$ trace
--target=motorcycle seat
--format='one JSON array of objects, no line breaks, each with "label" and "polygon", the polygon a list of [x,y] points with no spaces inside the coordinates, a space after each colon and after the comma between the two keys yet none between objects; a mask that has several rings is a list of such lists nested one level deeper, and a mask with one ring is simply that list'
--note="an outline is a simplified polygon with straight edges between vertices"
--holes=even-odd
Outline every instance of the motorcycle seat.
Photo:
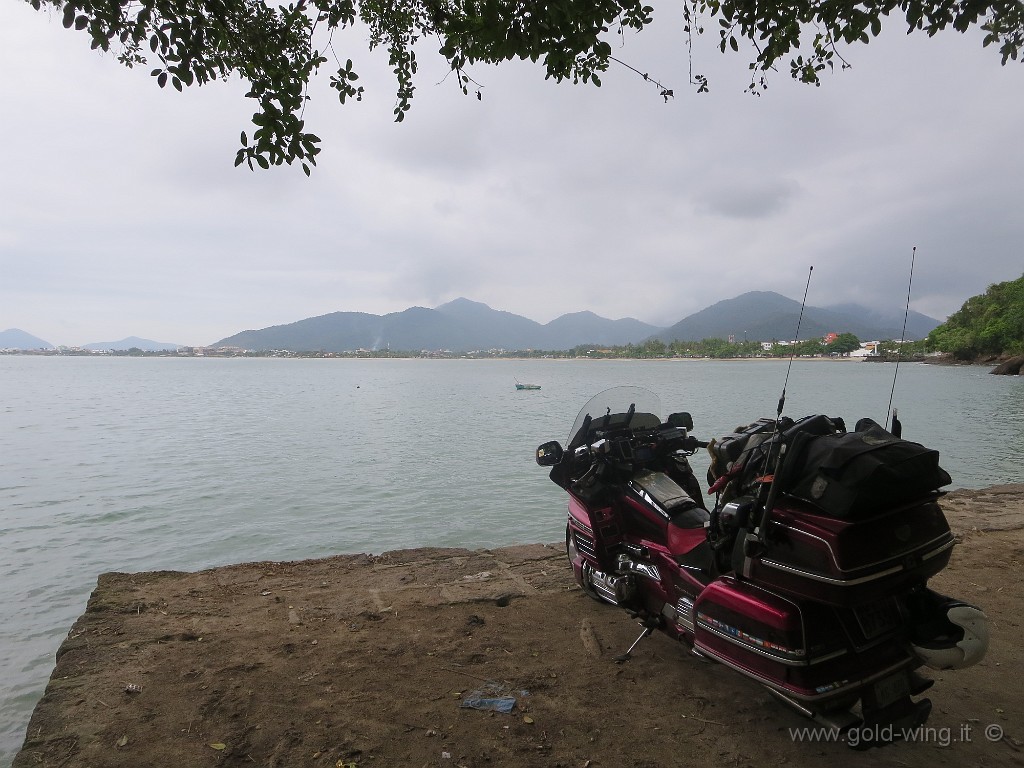
[{"label": "motorcycle seat", "polygon": [[672,514],[670,519],[670,523],[676,526],[684,528],[703,528],[710,518],[710,513],[704,508],[693,502],[693,506],[679,509]]}]

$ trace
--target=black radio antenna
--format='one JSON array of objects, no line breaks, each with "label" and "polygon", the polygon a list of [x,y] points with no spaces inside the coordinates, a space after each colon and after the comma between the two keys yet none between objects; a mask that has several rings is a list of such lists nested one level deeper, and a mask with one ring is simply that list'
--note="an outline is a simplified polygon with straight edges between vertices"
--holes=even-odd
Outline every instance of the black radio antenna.
[{"label": "black radio antenna", "polygon": [[809,270],[797,325],[795,337],[793,343],[793,349],[791,353],[783,388],[777,407],[776,432],[783,411],[786,397],[786,391],[791,370],[796,351],[796,347],[800,337],[800,331],[810,282],[814,266],[810,266]]},{"label": "black radio antenna", "polygon": [[892,434],[901,438],[902,426],[898,419],[896,411],[892,409],[892,405],[902,352],[905,341],[906,331],[912,287],[914,267],[916,256],[916,245],[912,250],[912,256],[904,319],[894,375],[887,411],[885,427],[888,431],[889,425],[889,414],[892,413]]},{"label": "black radio antenna", "polygon": [[[748,534],[744,544],[744,576],[749,576],[747,570],[751,557],[756,556],[763,548],[767,533],[767,522],[773,508],[779,485],[775,480],[780,470],[785,452],[785,446],[778,437],[780,431],[782,414],[785,403],[787,386],[799,338],[813,267],[809,268],[795,336],[782,392],[778,404],[776,418],[771,439],[765,443],[769,446],[765,461],[765,476],[759,490],[757,499],[760,504],[762,512],[753,532]],[[768,468],[772,461],[774,461],[774,468]],[[765,495],[766,485],[768,489]]]}]

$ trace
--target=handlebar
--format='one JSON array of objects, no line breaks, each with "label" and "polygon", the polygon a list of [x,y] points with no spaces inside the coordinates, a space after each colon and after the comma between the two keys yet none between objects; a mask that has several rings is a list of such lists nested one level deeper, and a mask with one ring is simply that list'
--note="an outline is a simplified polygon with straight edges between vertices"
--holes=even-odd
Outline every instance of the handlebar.
[{"label": "handlebar", "polygon": [[[591,443],[578,446],[572,455],[576,458],[607,456],[621,458],[631,458],[637,449],[650,448],[657,452],[661,450],[693,452],[699,449],[708,447],[709,443],[685,434],[685,430],[674,428],[652,430],[638,434],[631,431],[608,437],[603,437]],[[681,438],[679,432],[684,433]]]},{"label": "handlebar", "polygon": [[589,488],[609,477],[621,478],[643,468],[656,467],[667,461],[675,454],[694,454],[698,449],[707,447],[708,443],[688,434],[685,427],[662,424],[654,428],[632,430],[620,427],[610,430],[596,430],[590,433],[592,441],[577,446],[566,456],[571,458],[556,479],[554,469],[551,477],[557,484],[579,490]]}]

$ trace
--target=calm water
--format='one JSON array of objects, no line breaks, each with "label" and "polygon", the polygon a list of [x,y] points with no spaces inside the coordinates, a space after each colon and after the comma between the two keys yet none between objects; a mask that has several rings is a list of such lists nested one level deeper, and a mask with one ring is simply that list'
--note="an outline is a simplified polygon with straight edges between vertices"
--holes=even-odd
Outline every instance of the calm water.
[{"label": "calm water", "polygon": [[[698,436],[706,439],[774,412],[786,371],[785,361],[714,362],[329,360],[0,357],[0,576],[5,590],[0,606],[0,766],[7,766],[23,740],[28,718],[53,668],[54,654],[103,571],[188,570],[251,560],[287,560],[426,545],[484,547],[561,539],[565,498],[532,459],[539,442],[565,438],[578,411],[594,393],[619,384],[643,385],[660,395],[667,410],[691,410]],[[1024,463],[1024,379],[989,376],[986,369],[901,365],[895,400],[907,438],[938,448],[956,486],[975,487],[1021,480]],[[884,423],[894,366],[796,360],[790,377],[786,413],[793,417],[821,412],[854,420],[866,415]],[[542,384],[541,391],[514,392],[514,379]]]}]

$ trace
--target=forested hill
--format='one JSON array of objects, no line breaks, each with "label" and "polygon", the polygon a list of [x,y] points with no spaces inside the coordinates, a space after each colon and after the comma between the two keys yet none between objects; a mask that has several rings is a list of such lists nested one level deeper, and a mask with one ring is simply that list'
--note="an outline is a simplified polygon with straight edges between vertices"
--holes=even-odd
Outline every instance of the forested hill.
[{"label": "forested hill", "polygon": [[991,285],[984,294],[972,297],[965,302],[962,307],[928,335],[928,345],[963,360],[972,360],[980,357],[995,356],[1024,355],[1024,276],[1016,280]]}]

